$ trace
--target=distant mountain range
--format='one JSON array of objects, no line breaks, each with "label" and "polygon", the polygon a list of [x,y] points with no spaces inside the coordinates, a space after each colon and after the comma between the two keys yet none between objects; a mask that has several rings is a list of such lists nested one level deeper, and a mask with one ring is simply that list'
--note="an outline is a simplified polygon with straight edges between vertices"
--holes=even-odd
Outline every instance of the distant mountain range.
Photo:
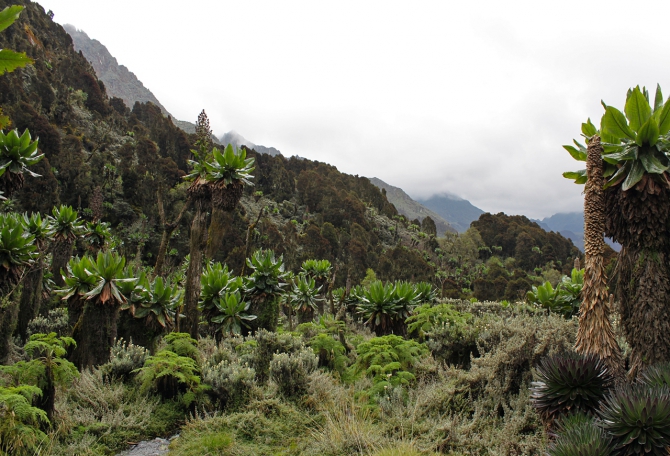
[{"label": "distant mountain range", "polygon": [[281,155],[280,151],[273,147],[266,147],[261,145],[257,145],[249,141],[236,132],[235,131],[231,131],[226,133],[219,139],[221,143],[225,145],[230,144],[238,148],[243,145],[260,153],[264,153],[272,156]]},{"label": "distant mountain range", "polygon": [[458,232],[465,232],[473,221],[478,220],[480,216],[484,211],[473,205],[468,201],[452,194],[445,193],[436,195],[424,200],[422,199],[416,200],[422,205],[432,210],[448,221]]},{"label": "distant mountain range", "polygon": [[388,184],[377,178],[370,178],[370,182],[376,186],[386,191],[386,196],[389,202],[395,206],[399,213],[411,220],[417,219],[422,220],[429,215],[435,222],[438,236],[443,236],[445,232],[450,232],[454,233],[458,231],[446,220],[437,213],[431,210],[414,200],[400,188]]},{"label": "distant mountain range", "polygon": [[[532,220],[540,225],[544,229],[548,231],[554,231],[559,233],[565,237],[571,239],[575,245],[582,251],[584,251],[584,219],[583,212],[572,212],[568,213],[558,213],[540,220]],[[620,251],[620,245],[614,242],[610,238],[605,238],[606,243],[616,251]]]}]

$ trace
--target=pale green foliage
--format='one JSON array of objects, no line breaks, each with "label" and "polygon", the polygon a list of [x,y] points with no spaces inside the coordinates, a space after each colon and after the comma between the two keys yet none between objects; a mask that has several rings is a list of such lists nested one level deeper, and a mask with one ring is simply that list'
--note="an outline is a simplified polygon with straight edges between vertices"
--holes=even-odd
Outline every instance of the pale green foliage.
[{"label": "pale green foliage", "polygon": [[242,278],[233,276],[228,269],[227,265],[216,262],[207,265],[201,276],[201,290],[199,307],[208,321],[215,312],[216,314],[215,301],[227,293],[236,291],[242,289],[243,285]]},{"label": "pale green foliage", "polygon": [[441,326],[462,326],[472,320],[472,315],[468,313],[462,313],[454,309],[452,305],[447,303],[444,303],[433,306],[427,303],[416,308],[413,314],[406,321],[408,324],[408,334],[418,337],[422,341],[427,333]]},{"label": "pale green foliage", "polygon": [[141,392],[146,393],[152,391],[160,394],[165,398],[171,398],[181,393],[191,393],[191,395],[186,401],[189,403],[195,399],[194,394],[201,391],[199,388],[201,380],[198,374],[199,371],[195,361],[191,358],[180,356],[173,352],[168,350],[161,350],[156,355],[148,357],[142,368],[136,370]]},{"label": "pale green foliage", "polygon": [[393,335],[388,335],[371,339],[358,345],[358,357],[353,367],[354,371],[359,373],[363,372],[369,377],[373,379],[374,386],[371,392],[375,394],[380,394],[390,387],[409,385],[415,379],[413,368],[420,358],[429,352],[425,345],[412,340],[406,340],[401,337]]},{"label": "pale green foliage", "polygon": [[149,351],[142,346],[136,345],[131,342],[127,342],[122,339],[117,339],[111,349],[110,358],[108,362],[100,366],[100,371],[105,378],[110,379],[116,378],[126,380],[131,377],[131,372],[142,367],[149,356]]},{"label": "pale green foliage", "polygon": [[269,367],[270,375],[272,379],[277,385],[281,394],[287,398],[298,398],[302,396],[307,392],[308,380],[308,375],[316,369],[318,360],[311,349],[304,347],[293,353],[279,353],[274,355]]},{"label": "pale green foliage", "polygon": [[242,365],[238,362],[231,362],[224,360],[215,364],[205,363],[202,370],[202,381],[211,387],[211,393],[216,396],[222,408],[233,409],[245,404],[248,399],[255,384],[254,380],[256,375],[255,369]]},{"label": "pale green foliage", "polygon": [[68,317],[67,308],[61,307],[49,310],[47,316],[39,315],[37,316],[28,323],[27,334],[30,335],[38,333],[47,333],[54,332],[59,335],[64,335],[65,331],[68,330]]}]

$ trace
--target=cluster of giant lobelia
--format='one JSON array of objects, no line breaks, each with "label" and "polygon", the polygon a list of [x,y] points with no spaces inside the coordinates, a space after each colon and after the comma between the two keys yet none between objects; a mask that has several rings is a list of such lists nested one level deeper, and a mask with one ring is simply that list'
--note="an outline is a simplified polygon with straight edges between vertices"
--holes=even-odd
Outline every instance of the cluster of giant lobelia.
[{"label": "cluster of giant lobelia", "polygon": [[[590,299],[603,302],[595,307],[599,316],[596,320],[591,319],[591,326],[597,321],[600,328],[606,328],[608,294],[604,278],[599,278],[589,285],[589,254],[598,256],[604,234],[622,245],[617,262],[615,296],[619,304],[622,328],[631,349],[631,374],[635,375],[642,366],[670,360],[670,315],[665,311],[670,301],[670,239],[667,228],[670,217],[670,177],[668,171],[670,164],[670,102],[664,102],[660,87],[657,88],[652,107],[647,89],[636,87],[628,91],[623,113],[614,107],[603,104],[605,111],[598,130],[589,120],[582,125],[582,133],[589,146],[588,150],[575,140],[576,147],[564,146],[576,160],[586,161],[589,154],[597,153],[592,162],[599,168],[593,179],[586,170],[564,173],[565,177],[574,179],[576,183],[587,183],[585,202],[585,245],[587,256],[585,290],[592,286]],[[590,346],[585,330],[598,337],[603,334],[592,326],[581,330],[583,339],[578,339],[577,348]],[[593,307],[583,295],[582,316]],[[598,274],[605,274],[600,264]],[[619,356],[610,352],[606,357]],[[589,226],[589,218],[595,223]],[[597,243],[589,245],[589,239]],[[587,348],[584,352],[595,351]]]}]

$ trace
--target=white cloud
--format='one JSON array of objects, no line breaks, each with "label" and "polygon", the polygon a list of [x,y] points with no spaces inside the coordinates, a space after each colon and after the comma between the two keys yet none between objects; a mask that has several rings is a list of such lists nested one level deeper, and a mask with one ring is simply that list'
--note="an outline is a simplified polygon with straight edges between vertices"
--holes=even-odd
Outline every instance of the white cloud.
[{"label": "white cloud", "polygon": [[347,173],[376,176],[419,197],[446,191],[462,196],[487,211],[521,213],[534,217],[581,209],[581,188],[562,178],[562,171],[583,168],[560,147],[579,135],[579,125],[589,116],[597,123],[601,115],[600,99],[621,107],[628,87],[641,83],[653,88],[670,69],[670,63],[661,58],[670,41],[663,28],[636,18],[643,12],[651,17],[667,17],[670,4],[641,0],[632,11],[629,3],[610,1],[415,2],[381,1],[323,3],[310,1],[193,1],[189,3],[166,1],[43,0],[44,8],[54,10],[56,22],[73,24],[101,42],[144,83],[176,117],[193,121],[204,107],[218,136],[232,128],[254,143],[275,147],[284,152],[331,163]]}]

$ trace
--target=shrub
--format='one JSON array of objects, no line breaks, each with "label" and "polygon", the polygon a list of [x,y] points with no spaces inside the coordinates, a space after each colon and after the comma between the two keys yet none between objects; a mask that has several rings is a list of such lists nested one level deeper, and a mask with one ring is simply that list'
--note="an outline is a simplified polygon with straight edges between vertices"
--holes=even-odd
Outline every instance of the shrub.
[{"label": "shrub", "polygon": [[189,333],[174,333],[174,332],[166,335],[163,340],[166,344],[165,350],[170,351],[180,356],[190,358],[199,363],[201,355],[197,347],[197,341],[190,337]]},{"label": "shrub", "polygon": [[650,366],[645,369],[641,374],[641,380],[646,384],[652,386],[661,386],[665,385],[670,387],[670,363],[661,363],[659,364]]},{"label": "shrub", "polygon": [[250,357],[250,366],[256,370],[256,380],[261,384],[266,382],[269,377],[269,368],[275,354],[278,353],[294,353],[302,349],[304,345],[300,338],[295,337],[290,334],[279,334],[261,329],[257,331],[253,338],[248,338],[248,340],[257,343]]},{"label": "shrub", "polygon": [[220,407],[230,410],[235,410],[247,402],[254,384],[255,370],[251,368],[243,366],[238,363],[231,363],[227,361],[222,361],[216,364],[212,364],[206,363],[202,370],[202,381],[211,387],[210,393],[219,401]]},{"label": "shrub", "polygon": [[100,371],[106,380],[119,379],[125,381],[135,376],[132,372],[142,367],[149,356],[149,351],[142,346],[136,345],[131,342],[126,342],[122,338],[115,341],[111,349],[110,359],[107,363],[100,366]]},{"label": "shrub", "polygon": [[166,399],[170,399],[180,395],[184,395],[183,400],[187,407],[196,399],[197,394],[204,390],[200,387],[201,380],[198,374],[198,369],[195,361],[191,358],[180,356],[168,350],[162,350],[155,355],[147,358],[143,368],[137,369],[139,382],[141,383],[140,390],[145,393],[151,391],[159,394]]},{"label": "shrub", "polygon": [[281,394],[285,397],[291,399],[298,398],[306,394],[308,386],[308,375],[315,370],[318,363],[318,359],[310,349],[304,348],[296,352],[290,354],[286,353],[279,353],[274,355],[269,367],[271,378],[277,385]]},{"label": "shrub", "polygon": [[78,379],[62,395],[58,395],[56,406],[61,438],[61,448],[54,450],[52,454],[81,454],[81,446],[78,442],[89,442],[88,454],[114,454],[126,448],[129,441],[138,441],[153,435],[169,433],[175,427],[177,419],[183,419],[183,412],[178,416],[164,413],[165,407],[159,404],[158,399],[137,394],[136,390],[118,382],[106,381],[99,369],[83,371]]},{"label": "shrub", "polygon": [[69,330],[68,310],[64,307],[61,307],[49,310],[47,316],[39,315],[32,319],[28,324],[27,335],[29,336],[33,334],[40,333],[48,334],[52,332],[56,333],[59,337],[65,335]]}]

